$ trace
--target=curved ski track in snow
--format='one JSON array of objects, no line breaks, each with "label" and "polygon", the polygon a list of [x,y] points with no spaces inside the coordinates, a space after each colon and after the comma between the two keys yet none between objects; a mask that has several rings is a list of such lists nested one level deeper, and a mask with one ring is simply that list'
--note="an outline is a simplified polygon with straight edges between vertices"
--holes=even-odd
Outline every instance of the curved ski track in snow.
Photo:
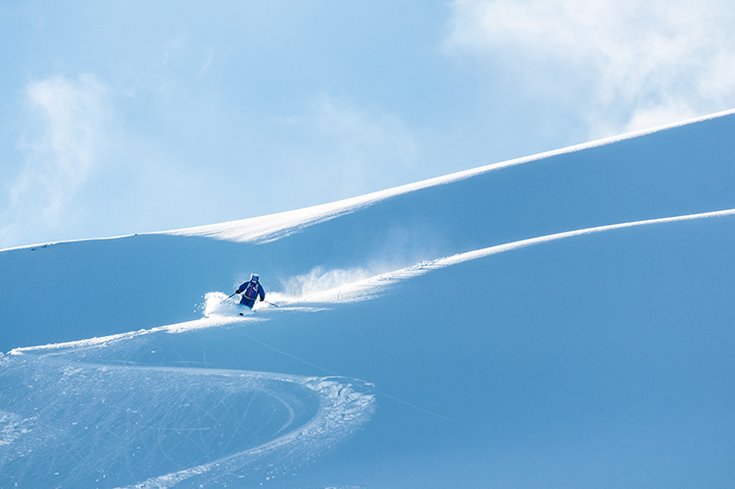
[{"label": "curved ski track in snow", "polygon": [[[321,450],[328,449],[356,430],[369,419],[374,408],[374,395],[359,392],[350,382],[341,383],[332,378],[307,378],[303,379],[289,376],[280,380],[296,382],[314,391],[320,398],[319,412],[308,423],[300,427],[257,447],[193,467],[149,479],[141,483],[122,487],[120,489],[156,489],[173,487],[189,479],[206,477],[207,482],[228,477],[246,468],[261,466],[264,458],[271,456],[300,460],[295,465],[306,463],[316,457]],[[265,475],[266,480],[271,480],[279,474],[274,469],[270,475]],[[201,484],[198,479],[193,484]]]},{"label": "curved ski track in snow", "polygon": [[[240,480],[251,485],[290,475],[294,469],[309,462],[360,428],[370,417],[374,409],[374,395],[367,393],[368,387],[355,380],[333,377],[309,377],[238,370],[98,364],[75,361],[76,351],[71,350],[67,357],[56,355],[19,355],[3,358],[4,368],[0,373],[19,401],[8,411],[0,411],[0,463],[6,469],[0,476],[0,486],[7,484],[34,485],[53,474],[60,487],[86,487],[90,484],[131,488],[199,487],[203,484]],[[56,453],[68,453],[77,460],[74,466],[59,464]],[[64,402],[50,400],[84,399],[80,409],[67,410]],[[25,467],[30,466],[44,468],[27,474]],[[98,451],[110,454],[100,458],[92,455]],[[210,453],[218,454],[215,460],[203,458]]]}]

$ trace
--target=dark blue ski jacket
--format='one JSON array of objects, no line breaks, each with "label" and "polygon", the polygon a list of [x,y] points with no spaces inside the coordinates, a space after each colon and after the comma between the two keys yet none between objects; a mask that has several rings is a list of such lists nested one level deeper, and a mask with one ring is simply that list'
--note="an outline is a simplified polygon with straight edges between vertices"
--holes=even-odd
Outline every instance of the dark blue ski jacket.
[{"label": "dark blue ski jacket", "polygon": [[239,304],[244,305],[251,309],[259,296],[261,301],[265,300],[265,291],[259,282],[252,282],[248,281],[239,286],[236,292],[242,295]]}]

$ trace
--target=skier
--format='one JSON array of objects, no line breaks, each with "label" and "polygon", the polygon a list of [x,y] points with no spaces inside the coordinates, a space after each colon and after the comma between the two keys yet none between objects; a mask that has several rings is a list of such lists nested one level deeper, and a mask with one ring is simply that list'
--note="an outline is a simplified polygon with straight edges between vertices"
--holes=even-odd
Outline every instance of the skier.
[{"label": "skier", "polygon": [[265,291],[259,281],[259,275],[254,272],[250,275],[250,280],[242,284],[241,284],[235,292],[235,294],[242,294],[239,304],[247,306],[251,310],[259,297],[260,301],[265,301]]}]

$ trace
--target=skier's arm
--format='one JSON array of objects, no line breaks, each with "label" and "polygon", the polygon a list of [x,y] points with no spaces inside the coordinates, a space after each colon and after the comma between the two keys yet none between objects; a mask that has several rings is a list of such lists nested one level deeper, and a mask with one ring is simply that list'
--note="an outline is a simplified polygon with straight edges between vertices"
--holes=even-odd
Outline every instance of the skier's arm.
[{"label": "skier's arm", "polygon": [[246,285],[246,283],[244,283],[240,285],[235,292],[235,293],[240,294],[244,289]]},{"label": "skier's arm", "polygon": [[265,299],[265,295],[266,295],[265,291],[263,287],[259,285],[259,296],[261,301],[264,301]]}]

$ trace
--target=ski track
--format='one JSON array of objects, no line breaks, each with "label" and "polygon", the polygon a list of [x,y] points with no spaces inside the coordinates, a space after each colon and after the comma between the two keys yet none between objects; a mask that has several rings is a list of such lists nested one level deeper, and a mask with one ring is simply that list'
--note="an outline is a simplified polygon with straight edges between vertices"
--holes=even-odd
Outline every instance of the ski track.
[{"label": "ski track", "polygon": [[[216,470],[219,474],[211,474],[207,482],[211,482],[217,477],[226,477],[236,471],[259,464],[267,456],[287,448],[289,459],[302,459],[308,462],[315,458],[320,450],[329,449],[364,423],[372,414],[374,406],[374,395],[361,393],[354,389],[351,383],[342,384],[331,378],[308,378],[302,383],[319,395],[321,402],[318,414],[304,426],[257,447],[204,464],[149,479],[141,483],[121,487],[117,489],[155,489],[172,487],[193,478],[200,478]],[[271,474],[265,476],[266,480],[273,480],[277,475],[273,469]],[[197,480],[193,483],[201,487],[204,481]]]},{"label": "ski track", "polygon": [[[0,464],[8,470],[0,476],[0,483],[33,484],[52,474],[59,487],[77,487],[98,476],[97,484],[138,476],[138,481],[115,486],[120,488],[137,489],[180,487],[198,487],[235,480],[254,486],[263,481],[290,476],[295,469],[312,461],[363,426],[374,412],[374,395],[367,392],[369,387],[359,381],[337,377],[310,377],[238,370],[97,364],[80,362],[55,356],[30,354],[3,358],[4,368],[0,375],[15,384],[8,400],[21,412],[35,412],[32,418],[9,411],[0,411]],[[188,442],[194,450],[204,443],[214,444],[220,434],[238,435],[242,443],[249,444],[266,434],[269,438],[251,447],[182,469],[176,453],[183,454]],[[145,450],[143,461],[159,460],[178,469],[158,475],[144,472],[155,468],[133,463],[120,472],[119,464],[135,446],[135,451]],[[76,466],[60,466],[52,459],[42,462],[50,450],[79,454]],[[83,410],[67,411],[62,403],[47,403],[48,399],[70,397],[88,399]],[[109,451],[111,455],[90,465],[89,454],[97,450]],[[167,392],[163,397],[172,401],[167,409],[158,400],[160,392]],[[26,473],[24,467],[46,467],[47,476],[43,470]],[[160,430],[172,432],[160,446]],[[258,405],[252,415],[250,403],[257,398]],[[155,419],[157,428],[147,426],[151,416]],[[116,433],[121,422],[126,424],[123,433]],[[216,409],[216,418],[202,414]],[[97,411],[104,407],[104,415]]]}]

